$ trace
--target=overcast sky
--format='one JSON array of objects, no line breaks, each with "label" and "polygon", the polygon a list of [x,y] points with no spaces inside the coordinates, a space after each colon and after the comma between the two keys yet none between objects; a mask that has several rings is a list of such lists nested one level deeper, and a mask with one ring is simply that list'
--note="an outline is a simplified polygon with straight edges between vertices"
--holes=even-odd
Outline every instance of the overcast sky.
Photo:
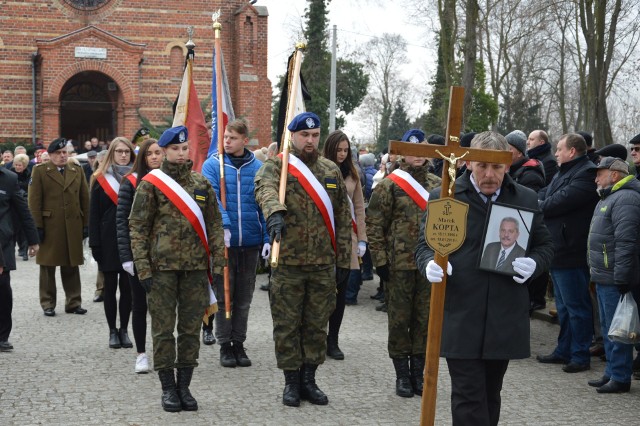
[{"label": "overcast sky", "polygon": [[[436,56],[432,53],[433,39],[426,28],[417,26],[406,10],[402,8],[399,1],[362,0],[334,0],[329,3],[329,28],[337,24],[338,56],[351,52],[372,38],[385,32],[401,34],[407,41],[409,62],[402,69],[402,75],[421,85],[430,78],[435,69]],[[284,73],[288,55],[292,52],[302,27],[304,13],[308,2],[304,0],[258,0],[257,5],[267,6],[269,12],[268,57],[268,75],[274,85],[278,76]],[[412,118],[424,109],[421,105],[409,106]],[[354,117],[348,117],[347,129],[353,132],[356,125]]]}]

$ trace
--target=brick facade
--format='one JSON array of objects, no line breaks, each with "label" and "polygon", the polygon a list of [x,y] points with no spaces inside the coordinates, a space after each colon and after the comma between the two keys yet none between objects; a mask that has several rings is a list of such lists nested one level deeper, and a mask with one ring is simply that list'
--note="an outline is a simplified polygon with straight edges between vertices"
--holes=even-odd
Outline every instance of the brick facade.
[{"label": "brick facade", "polygon": [[[69,98],[67,90],[75,84],[101,85],[101,102],[95,102],[95,110],[106,109],[111,114],[109,136],[123,135],[130,138],[140,126],[140,114],[156,125],[166,125],[165,118],[171,115],[170,104],[178,94],[181,81],[187,26],[194,26],[195,57],[194,79],[201,102],[211,94],[213,36],[211,12],[221,9],[222,44],[235,114],[247,118],[255,141],[262,146],[270,144],[271,84],[267,76],[267,35],[268,15],[265,7],[249,5],[247,1],[199,0],[101,0],[93,1],[47,0],[42,1],[2,1],[3,16],[9,16],[0,27],[0,141],[31,141],[33,137],[46,143],[59,136],[75,139],[82,132],[73,127],[73,114],[77,114],[78,127],[91,116],[92,105]],[[33,132],[33,73],[35,77],[36,97],[35,136]],[[72,124],[70,134],[60,135],[62,121]],[[66,109],[66,105],[75,105],[76,110]],[[106,58],[88,57],[104,55],[106,51]],[[89,48],[80,53],[76,48]]]}]

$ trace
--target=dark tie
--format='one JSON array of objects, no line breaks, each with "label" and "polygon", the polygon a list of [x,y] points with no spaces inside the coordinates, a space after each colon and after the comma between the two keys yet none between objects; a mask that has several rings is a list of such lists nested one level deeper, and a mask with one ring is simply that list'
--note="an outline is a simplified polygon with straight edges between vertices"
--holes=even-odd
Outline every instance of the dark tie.
[{"label": "dark tie", "polygon": [[501,253],[500,257],[496,266],[496,270],[499,270],[503,264],[505,260],[505,255],[506,251],[503,249],[501,252]]},{"label": "dark tie", "polygon": [[64,167],[60,167],[62,168],[59,168],[59,172],[63,175],[64,175]]}]

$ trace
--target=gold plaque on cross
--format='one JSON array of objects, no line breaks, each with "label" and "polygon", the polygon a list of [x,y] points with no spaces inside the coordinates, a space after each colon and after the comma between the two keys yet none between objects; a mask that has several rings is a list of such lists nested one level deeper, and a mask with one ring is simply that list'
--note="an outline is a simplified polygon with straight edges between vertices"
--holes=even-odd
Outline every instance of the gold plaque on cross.
[{"label": "gold plaque on cross", "polygon": [[436,252],[442,256],[446,256],[460,248],[466,237],[466,232],[467,216],[469,208],[468,204],[462,202],[452,198],[444,198],[431,201],[428,204],[428,213],[425,228],[425,239],[428,245]]}]

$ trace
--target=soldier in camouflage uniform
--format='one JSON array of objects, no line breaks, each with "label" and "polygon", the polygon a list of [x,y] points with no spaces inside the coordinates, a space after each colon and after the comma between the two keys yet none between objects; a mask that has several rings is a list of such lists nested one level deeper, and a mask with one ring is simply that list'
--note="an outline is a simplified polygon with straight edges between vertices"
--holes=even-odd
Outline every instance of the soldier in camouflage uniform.
[{"label": "soldier in camouflage uniform", "polygon": [[[370,248],[378,273],[385,283],[385,299],[388,309],[388,351],[396,370],[396,394],[403,397],[411,397],[422,394],[423,376],[429,312],[430,284],[418,271],[414,259],[415,241],[419,231],[419,225],[424,211],[392,178],[386,177],[375,187],[368,207],[366,219]],[[425,188],[427,192],[440,185],[440,178],[428,172],[428,164],[426,158],[406,156],[400,163],[400,170],[406,172],[421,186]],[[413,129],[403,135],[402,141],[420,142],[424,140],[424,132]]]},{"label": "soldier in camouflage uniform", "polygon": [[273,269],[270,296],[277,364],[284,371],[285,387],[283,394],[283,404],[290,406],[299,406],[301,398],[308,400],[313,404],[324,405],[328,403],[328,398],[315,384],[315,373],[318,365],[324,362],[326,353],[327,322],[336,305],[336,283],[348,279],[351,255],[351,215],[345,185],[339,168],[331,161],[319,156],[320,121],[316,114],[307,112],[297,115],[287,127],[292,133],[293,145],[290,158],[294,161],[297,157],[303,162],[328,195],[331,203],[328,207],[334,216],[336,249],[334,250],[328,229],[318,207],[294,175],[290,163],[286,186],[286,206],[278,202],[278,192],[282,159],[277,157],[267,160],[257,173],[255,179],[255,190],[256,200],[267,219],[267,228],[272,241],[281,241],[278,267]]},{"label": "soldier in camouflage uniform", "polygon": [[[208,277],[209,257],[194,228],[185,215],[149,178],[154,172],[150,172],[140,182],[134,198],[129,219],[131,245],[135,264],[141,284],[148,294],[148,306],[152,322],[151,328],[154,354],[154,368],[158,373],[163,388],[162,405],[166,411],[197,410],[197,403],[188,389],[199,352],[201,319],[209,302]],[[184,189],[195,201],[203,214],[209,248],[213,259],[213,270],[216,280],[220,280],[224,265],[222,219],[218,208],[215,194],[208,180],[198,173],[191,171],[192,163],[189,159],[188,135],[185,127],[180,126],[166,130],[157,142],[166,155],[159,170]],[[174,332],[176,325],[176,306],[178,319],[177,356]],[[173,369],[177,367],[177,389]]]}]

